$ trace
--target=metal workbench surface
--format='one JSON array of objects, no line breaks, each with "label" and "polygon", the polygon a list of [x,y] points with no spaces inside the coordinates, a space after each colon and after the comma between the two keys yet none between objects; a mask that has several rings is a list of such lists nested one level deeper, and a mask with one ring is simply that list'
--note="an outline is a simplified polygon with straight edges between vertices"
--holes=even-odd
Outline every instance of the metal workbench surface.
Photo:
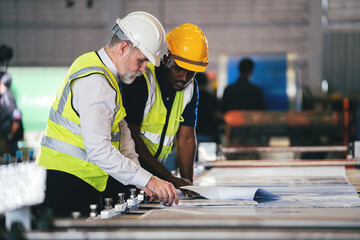
[{"label": "metal workbench surface", "polygon": [[[27,239],[317,239],[360,239],[360,206],[358,197],[350,196],[349,204],[344,206],[344,201],[337,207],[338,202],[333,203],[333,207],[317,205],[310,207],[305,204],[292,202],[288,207],[268,204],[262,205],[247,204],[236,206],[180,206],[166,207],[155,204],[145,205],[136,213],[125,215],[120,215],[113,219],[90,221],[86,218],[74,219],[55,219],[54,224],[56,228],[50,232],[29,232],[25,235]],[[345,179],[355,186],[359,187],[360,173],[359,169],[345,169]],[[206,171],[198,180],[207,175],[210,171]],[[334,182],[342,186],[344,180]],[[328,197],[337,201],[335,196]]]}]

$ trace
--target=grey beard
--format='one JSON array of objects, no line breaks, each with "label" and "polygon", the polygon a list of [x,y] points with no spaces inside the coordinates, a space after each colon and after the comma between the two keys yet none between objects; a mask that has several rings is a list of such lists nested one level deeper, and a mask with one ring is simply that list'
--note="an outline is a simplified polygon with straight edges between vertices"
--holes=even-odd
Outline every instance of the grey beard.
[{"label": "grey beard", "polygon": [[137,71],[133,73],[126,73],[120,76],[122,82],[126,84],[131,84],[136,78],[137,77],[142,75],[141,71]]}]

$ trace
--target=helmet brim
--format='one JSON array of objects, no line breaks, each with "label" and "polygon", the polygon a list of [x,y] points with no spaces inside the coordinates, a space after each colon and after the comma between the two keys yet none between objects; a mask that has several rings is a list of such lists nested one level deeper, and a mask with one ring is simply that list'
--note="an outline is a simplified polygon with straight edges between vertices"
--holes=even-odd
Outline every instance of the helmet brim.
[{"label": "helmet brim", "polygon": [[180,60],[174,59],[174,60],[179,67],[180,65],[180,67],[189,71],[198,72],[205,72],[207,66],[205,66],[195,65],[190,63],[184,62]]},{"label": "helmet brim", "polygon": [[139,45],[138,48],[148,59],[148,60],[152,63],[157,67],[161,66],[160,65],[160,57],[157,55],[150,53],[151,52],[145,49],[141,49],[141,48]]}]

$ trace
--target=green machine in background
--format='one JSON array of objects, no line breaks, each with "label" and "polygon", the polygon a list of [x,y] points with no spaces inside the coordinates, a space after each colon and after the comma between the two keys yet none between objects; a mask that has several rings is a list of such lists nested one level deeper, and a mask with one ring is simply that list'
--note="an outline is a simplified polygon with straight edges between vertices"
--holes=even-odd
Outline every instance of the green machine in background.
[{"label": "green machine in background", "polygon": [[46,127],[50,109],[57,91],[67,72],[68,68],[66,67],[9,67],[8,71],[12,77],[12,83],[11,90],[13,91],[18,107],[22,113],[24,129],[26,131],[44,131]]}]

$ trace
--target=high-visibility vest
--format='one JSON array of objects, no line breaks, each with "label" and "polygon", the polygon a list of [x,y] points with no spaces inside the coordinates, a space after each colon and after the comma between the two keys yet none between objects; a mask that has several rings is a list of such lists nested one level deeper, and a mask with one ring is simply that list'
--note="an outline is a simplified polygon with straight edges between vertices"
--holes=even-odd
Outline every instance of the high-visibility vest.
[{"label": "high-visibility vest", "polygon": [[143,121],[140,127],[140,136],[147,146],[151,154],[158,160],[163,163],[170,152],[172,147],[174,138],[178,130],[180,122],[183,122],[182,114],[186,106],[190,101],[193,95],[194,85],[194,79],[183,91],[177,91],[174,100],[170,113],[169,114],[163,102],[160,88],[155,73],[155,67],[152,63],[148,63],[146,70],[143,74],[147,82],[148,94],[147,102],[146,103],[143,117]]},{"label": "high-visibility vest", "polygon": [[56,170],[66,172],[76,176],[85,181],[99,191],[105,191],[107,180],[109,175],[99,167],[89,161],[81,134],[80,118],[72,106],[72,91],[70,87],[72,81],[94,74],[99,74],[105,77],[116,92],[116,99],[114,99],[116,105],[115,112],[111,129],[111,144],[118,149],[120,145],[120,136],[119,123],[126,115],[122,102],[120,90],[116,79],[107,67],[103,64],[98,56],[94,51],[83,55],[76,59],[70,68],[61,86],[58,91],[50,112],[47,127],[41,143],[40,151],[36,160],[37,164],[41,165],[50,170]]}]

